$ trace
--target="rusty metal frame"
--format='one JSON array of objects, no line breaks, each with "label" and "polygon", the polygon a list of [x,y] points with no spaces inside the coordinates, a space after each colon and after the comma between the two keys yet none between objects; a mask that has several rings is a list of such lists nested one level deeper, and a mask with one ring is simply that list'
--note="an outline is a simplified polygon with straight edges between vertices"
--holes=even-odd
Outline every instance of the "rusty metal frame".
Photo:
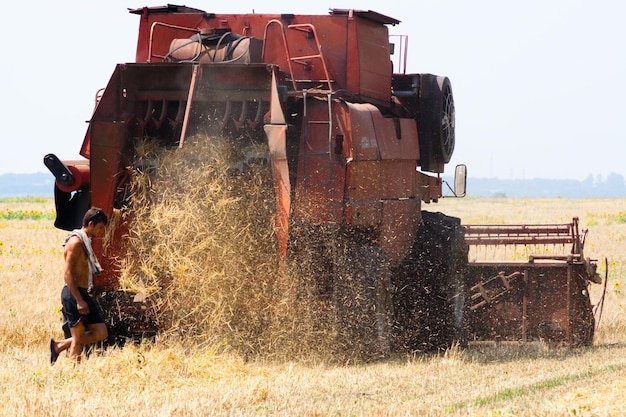
[{"label": "rusty metal frame", "polygon": [[470,333],[481,339],[495,335],[496,339],[526,342],[540,338],[552,343],[564,343],[571,346],[592,343],[594,329],[593,314],[587,287],[590,281],[596,282],[595,273],[590,273],[590,259],[585,259],[582,252],[586,230],[580,234],[576,216],[571,223],[536,225],[464,225],[467,246],[536,245],[571,245],[569,253],[561,255],[530,255],[526,262],[506,262],[492,261],[468,263],[466,274],[470,302],[468,306]]}]

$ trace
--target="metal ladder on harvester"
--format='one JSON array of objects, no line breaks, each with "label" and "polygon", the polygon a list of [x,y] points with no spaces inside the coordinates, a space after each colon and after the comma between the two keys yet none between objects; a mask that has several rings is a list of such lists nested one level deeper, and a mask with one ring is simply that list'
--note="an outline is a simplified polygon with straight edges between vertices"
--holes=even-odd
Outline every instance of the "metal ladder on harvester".
[{"label": "metal ladder on harvester", "polygon": [[[332,140],[332,96],[334,92],[332,85],[333,81],[330,77],[317,32],[314,25],[307,23],[287,25],[287,29],[301,32],[315,40],[315,46],[316,50],[307,55],[292,56],[290,50],[284,24],[279,20],[274,19],[267,23],[265,30],[264,38],[267,38],[267,30],[270,25],[277,25],[279,26],[294,91],[301,93],[303,98],[303,114],[306,124],[307,132],[309,127],[323,125],[327,126],[328,136],[328,143],[327,152],[323,152],[328,155],[330,160],[332,160],[333,151]],[[311,67],[311,60],[319,60],[322,66],[325,78],[317,80],[297,80],[294,75],[293,64],[301,65],[307,67]],[[328,107],[327,118],[319,120],[311,120],[307,111],[307,96],[325,96]],[[301,88],[302,84],[312,85],[310,84],[317,83],[327,88]]]}]

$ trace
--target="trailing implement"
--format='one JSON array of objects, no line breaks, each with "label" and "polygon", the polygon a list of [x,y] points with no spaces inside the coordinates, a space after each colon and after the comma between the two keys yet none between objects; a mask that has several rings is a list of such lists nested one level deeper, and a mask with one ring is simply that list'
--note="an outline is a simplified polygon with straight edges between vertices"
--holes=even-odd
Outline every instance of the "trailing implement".
[{"label": "trailing implement", "polygon": [[470,331],[472,340],[524,341],[544,340],[552,344],[564,344],[570,346],[592,345],[595,326],[593,310],[589,297],[589,284],[603,282],[596,271],[596,262],[584,257],[583,248],[587,231],[579,232],[579,218],[573,218],[571,223],[535,225],[465,225],[466,240],[472,248],[495,246],[531,249],[526,261],[474,260],[468,264],[467,279],[469,290]]}]

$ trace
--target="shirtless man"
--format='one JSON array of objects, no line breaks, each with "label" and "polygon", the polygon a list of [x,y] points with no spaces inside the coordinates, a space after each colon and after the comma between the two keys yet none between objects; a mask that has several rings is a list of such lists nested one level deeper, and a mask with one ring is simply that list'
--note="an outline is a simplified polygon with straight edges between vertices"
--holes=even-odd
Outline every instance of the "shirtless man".
[{"label": "shirtless man", "polygon": [[61,293],[64,320],[69,325],[71,337],[63,340],[57,341],[50,339],[50,360],[53,365],[61,352],[69,349],[69,357],[79,362],[84,346],[104,340],[109,335],[106,326],[97,305],[90,296],[88,289],[91,283],[92,275],[100,272],[100,266],[91,247],[91,239],[104,233],[108,220],[106,215],[100,208],[92,207],[84,215],[82,228],[71,232],[65,243],[64,258],[65,262],[64,277],[65,284]]}]

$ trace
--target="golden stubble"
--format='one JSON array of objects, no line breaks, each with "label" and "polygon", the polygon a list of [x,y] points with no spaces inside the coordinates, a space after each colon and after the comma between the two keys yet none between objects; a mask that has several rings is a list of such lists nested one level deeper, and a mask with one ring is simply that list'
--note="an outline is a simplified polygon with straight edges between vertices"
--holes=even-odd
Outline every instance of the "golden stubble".
[{"label": "golden stubble", "polygon": [[[48,220],[0,220],[0,291],[3,303],[0,312],[0,351],[3,361],[0,371],[0,415],[132,416],[142,414],[161,416],[218,415],[273,415],[282,416],[361,415],[365,416],[446,415],[500,416],[505,415],[558,416],[568,415],[613,416],[623,415],[626,409],[623,393],[626,388],[626,331],[623,305],[625,224],[620,222],[620,210],[626,203],[625,199],[469,199],[445,200],[425,208],[458,216],[471,223],[518,223],[569,222],[574,215],[580,218],[582,228],[589,228],[584,255],[608,262],[608,285],[604,307],[594,346],[574,350],[549,348],[541,344],[472,347],[467,349],[455,347],[437,355],[411,355],[375,363],[356,365],[339,365],[315,361],[254,360],[195,340],[158,338],[155,344],[130,345],[93,354],[77,366],[62,355],[54,366],[48,364],[48,337],[60,337],[59,295],[62,283],[62,242],[65,232],[54,229]],[[54,202],[47,200],[27,209],[51,210]],[[591,287],[593,303],[599,300],[603,285]],[[24,203],[9,203],[12,210],[21,210]],[[600,261],[601,277],[606,272]]]}]

